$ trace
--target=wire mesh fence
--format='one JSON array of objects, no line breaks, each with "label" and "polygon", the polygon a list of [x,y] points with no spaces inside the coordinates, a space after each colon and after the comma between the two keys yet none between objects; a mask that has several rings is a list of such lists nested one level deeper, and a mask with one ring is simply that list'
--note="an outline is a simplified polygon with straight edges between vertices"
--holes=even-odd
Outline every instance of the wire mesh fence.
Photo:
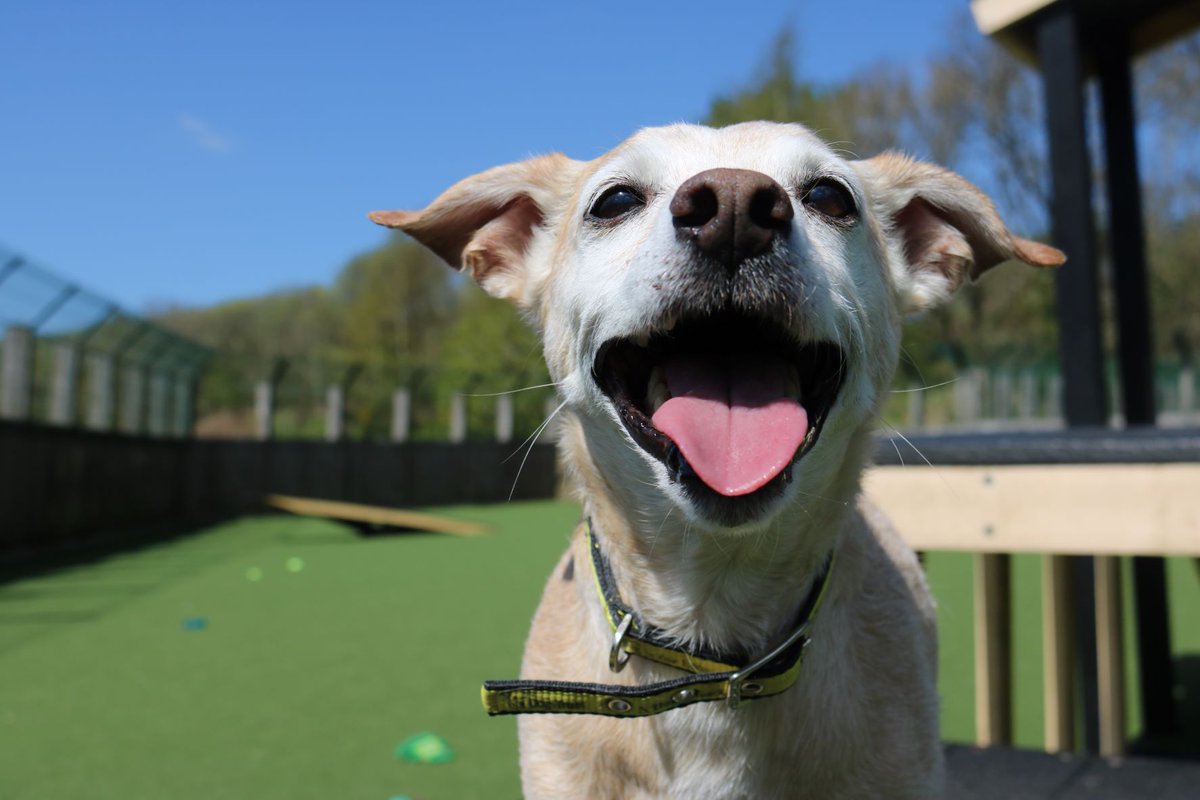
[{"label": "wire mesh fence", "polygon": [[37,422],[138,435],[185,436],[192,431],[196,385],[212,351],[119,307],[115,302],[61,277],[0,244],[0,407],[0,419]]}]

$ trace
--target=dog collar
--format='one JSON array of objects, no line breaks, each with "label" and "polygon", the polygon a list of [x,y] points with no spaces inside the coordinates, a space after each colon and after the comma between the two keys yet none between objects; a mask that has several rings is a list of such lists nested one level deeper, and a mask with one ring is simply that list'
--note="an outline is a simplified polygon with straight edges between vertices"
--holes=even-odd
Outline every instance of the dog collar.
[{"label": "dog collar", "polygon": [[622,600],[617,590],[610,565],[593,534],[589,518],[584,526],[595,585],[613,636],[608,665],[613,672],[620,672],[632,654],[689,672],[690,676],[638,686],[543,680],[484,681],[482,692],[482,703],[489,716],[530,713],[587,714],[617,717],[645,717],[695,703],[723,700],[733,709],[745,700],[755,700],[783,693],[797,681],[806,649],[811,642],[809,630],[828,589],[834,558],[833,552],[828,555],[786,638],[771,650],[753,659],[743,652],[720,652],[705,647],[683,648],[673,645],[668,634],[639,618]]}]

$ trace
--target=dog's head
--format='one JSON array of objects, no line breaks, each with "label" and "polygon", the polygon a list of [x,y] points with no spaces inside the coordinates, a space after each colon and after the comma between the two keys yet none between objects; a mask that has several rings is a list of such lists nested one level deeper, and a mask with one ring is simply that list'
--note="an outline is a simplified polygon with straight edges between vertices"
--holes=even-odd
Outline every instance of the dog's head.
[{"label": "dog's head", "polygon": [[586,457],[627,509],[679,508],[688,520],[709,529],[757,527],[803,496],[818,495],[845,466],[847,449],[875,415],[896,367],[902,317],[946,299],[961,283],[1010,258],[1043,267],[1063,263],[1060,251],[1010,234],[983,193],[952,172],[895,155],[848,161],[800,125],[751,123],[718,129],[682,125],[641,131],[613,151],[586,164],[555,154],[489,170],[455,184],[422,212],[373,212],[373,221],[403,230],[473,277],[488,293],[515,301],[542,334],[546,362],[586,446]]}]

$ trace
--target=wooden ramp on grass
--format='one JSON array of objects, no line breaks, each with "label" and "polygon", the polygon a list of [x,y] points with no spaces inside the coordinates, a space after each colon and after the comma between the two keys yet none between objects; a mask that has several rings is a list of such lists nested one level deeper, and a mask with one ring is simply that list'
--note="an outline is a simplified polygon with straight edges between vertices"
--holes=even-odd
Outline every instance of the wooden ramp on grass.
[{"label": "wooden ramp on grass", "polygon": [[387,507],[365,505],[352,503],[281,495],[267,495],[266,502],[268,506],[299,515],[325,518],[362,525],[421,530],[463,536],[476,536],[489,533],[491,528],[482,524],[443,516]]}]

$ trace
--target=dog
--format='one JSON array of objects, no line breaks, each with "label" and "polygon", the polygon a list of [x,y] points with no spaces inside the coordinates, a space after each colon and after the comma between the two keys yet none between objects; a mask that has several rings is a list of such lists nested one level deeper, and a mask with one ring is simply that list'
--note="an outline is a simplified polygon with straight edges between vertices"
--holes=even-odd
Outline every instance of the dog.
[{"label": "dog", "polygon": [[934,604],[914,553],[860,493],[860,476],[872,450],[873,428],[897,365],[903,319],[947,299],[959,286],[1005,260],[1050,268],[1066,260],[1061,251],[1010,234],[985,194],[954,173],[895,153],[849,161],[801,125],[755,122],[715,129],[684,124],[643,130],[590,163],[551,154],[492,169],[454,184],[423,210],[373,212],[372,221],[406,232],[495,296],[515,302],[539,334],[562,405],[559,444],[563,463],[581,498],[586,519],[549,579],[527,642],[520,680],[485,684],[485,704],[492,713],[518,713],[522,785],[528,798],[933,798],[941,796]]}]

